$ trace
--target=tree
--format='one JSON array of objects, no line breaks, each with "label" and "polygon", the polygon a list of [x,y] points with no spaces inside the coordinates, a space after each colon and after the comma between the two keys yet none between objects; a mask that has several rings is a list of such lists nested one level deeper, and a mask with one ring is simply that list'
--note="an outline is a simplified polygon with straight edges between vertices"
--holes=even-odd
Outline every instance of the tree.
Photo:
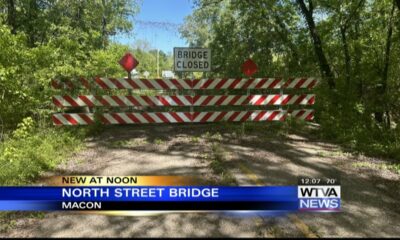
[{"label": "tree", "polygon": [[0,5],[0,9],[4,8],[7,13],[7,23],[11,28],[14,35],[18,30],[27,34],[29,46],[32,47],[48,42],[53,37],[58,35],[63,28],[71,28],[75,31],[87,36],[91,38],[91,44],[96,47],[105,47],[108,43],[108,38],[120,32],[126,32],[132,30],[132,17],[138,12],[138,6],[135,0],[128,0],[114,1],[104,0],[100,1],[94,0],[83,1],[79,0],[64,1],[48,0],[7,0],[7,5]]},{"label": "tree", "polygon": [[378,143],[380,138],[396,142],[391,132],[396,122],[398,130],[400,125],[400,85],[398,76],[400,75],[400,35],[399,0],[384,0],[380,1],[350,0],[337,1],[329,0],[260,0],[256,1],[222,0],[197,0],[192,14],[188,16],[180,32],[193,47],[197,44],[211,48],[213,68],[212,76],[236,77],[241,76],[240,66],[246,58],[251,57],[259,65],[259,71],[254,77],[275,76],[318,76],[324,83],[317,88],[318,101],[316,118],[327,135],[349,140],[353,145],[366,141]]},{"label": "tree", "polygon": [[15,14],[16,11],[15,6],[15,1],[13,0],[7,0],[7,24],[11,27],[11,31],[14,35],[16,33],[16,29]]},{"label": "tree", "polygon": [[313,16],[314,9],[313,0],[308,0],[308,7],[305,5],[304,0],[297,0],[298,5],[299,4],[301,11],[305,18],[309,29],[309,32],[313,41],[314,50],[318,60],[321,73],[322,76],[327,79],[329,87],[332,89],[335,88],[334,76],[326,57],[322,46],[322,42],[318,32],[316,28]]},{"label": "tree", "polygon": [[[119,76],[123,76],[124,72],[116,63],[128,47],[108,43],[110,36],[131,30],[133,26],[131,17],[137,13],[137,5],[135,0],[123,0],[116,2],[106,0],[102,1],[94,0],[83,1],[79,0],[68,1],[48,0],[8,0],[0,3],[0,44],[2,51],[0,58],[0,114],[9,130],[13,128],[26,116],[35,116],[44,112],[48,114],[52,107],[49,100],[52,93],[49,84],[52,78],[72,78],[82,76],[90,77],[99,74]],[[101,24],[105,18],[106,25]]]}]

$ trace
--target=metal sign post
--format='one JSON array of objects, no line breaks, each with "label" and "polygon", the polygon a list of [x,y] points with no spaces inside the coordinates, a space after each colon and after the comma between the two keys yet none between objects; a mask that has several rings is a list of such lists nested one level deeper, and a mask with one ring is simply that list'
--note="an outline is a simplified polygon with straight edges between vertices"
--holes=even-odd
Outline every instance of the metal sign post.
[{"label": "metal sign post", "polygon": [[[251,59],[249,58],[243,63],[241,67],[242,69],[243,74],[244,74],[248,77],[250,77],[255,73],[258,71],[258,67],[255,62]],[[246,122],[244,121],[242,124],[242,137],[245,133],[245,126]],[[250,88],[248,88],[247,91],[247,96],[251,95],[250,94]],[[248,111],[248,108],[247,109]]]},{"label": "metal sign post", "polygon": [[[211,71],[211,50],[207,48],[196,48],[178,47],[174,47],[174,72],[181,72],[182,76],[185,76],[184,72],[191,72],[190,76],[190,81],[194,81],[194,72],[207,72]],[[190,89],[189,94],[192,98],[196,95],[193,89]],[[194,107],[192,104],[190,107],[190,114],[193,115],[194,111]]]}]

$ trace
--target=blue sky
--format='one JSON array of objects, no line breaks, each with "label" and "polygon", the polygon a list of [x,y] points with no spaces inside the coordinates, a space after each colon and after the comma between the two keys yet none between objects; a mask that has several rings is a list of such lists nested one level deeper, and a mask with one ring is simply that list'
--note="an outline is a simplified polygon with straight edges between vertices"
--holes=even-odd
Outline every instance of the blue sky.
[{"label": "blue sky", "polygon": [[119,35],[114,37],[114,41],[132,46],[138,40],[144,40],[150,43],[150,48],[158,48],[167,53],[173,51],[173,47],[182,47],[187,46],[186,41],[180,37],[180,35],[176,28],[183,23],[185,16],[190,15],[193,9],[192,8],[193,5],[192,0],[142,0],[139,13],[135,18],[134,28],[133,32],[129,34]]}]

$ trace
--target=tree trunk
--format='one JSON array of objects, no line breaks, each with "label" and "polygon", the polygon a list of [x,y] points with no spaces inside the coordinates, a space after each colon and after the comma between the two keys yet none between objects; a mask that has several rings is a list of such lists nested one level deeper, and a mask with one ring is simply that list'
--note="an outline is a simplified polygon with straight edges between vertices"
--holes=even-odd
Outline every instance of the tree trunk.
[{"label": "tree trunk", "polygon": [[7,3],[7,23],[11,28],[11,33],[14,34],[16,33],[16,21],[15,8],[15,4],[14,0],[8,0]]},{"label": "tree trunk", "polygon": [[[393,23],[393,19],[395,7],[395,1],[393,1],[392,8],[390,13],[388,26],[386,44],[385,50],[384,61],[382,76],[381,84],[378,88],[378,94],[379,94],[378,98],[381,99],[380,104],[385,105],[384,100],[383,100],[386,93],[389,68],[390,64],[390,54],[392,43]],[[375,118],[378,122],[382,122],[383,120],[383,112],[381,111],[375,113]]]},{"label": "tree trunk", "polygon": [[[355,44],[354,51],[354,67],[353,71],[356,73],[360,73],[361,71],[361,62],[362,52],[360,44],[358,41],[360,37],[360,23],[361,22],[357,21],[354,28],[354,35],[355,33],[354,39],[358,42]],[[363,91],[363,77],[359,75],[361,74],[357,74],[353,77],[355,77],[357,86],[358,97],[361,98],[362,98],[364,94]]]},{"label": "tree trunk", "polygon": [[393,23],[393,19],[395,7],[394,0],[393,3],[389,19],[388,29],[387,36],[385,54],[384,65],[382,77],[382,91],[383,93],[386,92],[387,86],[388,73],[389,69],[390,61],[390,54],[392,43]]},{"label": "tree trunk", "polygon": [[348,44],[347,39],[347,34],[346,36],[347,28],[345,27],[340,27],[341,36],[343,47],[345,62],[345,78],[347,90],[349,88],[350,84],[351,72],[350,74],[351,68],[351,61]]},{"label": "tree trunk", "polygon": [[315,23],[313,17],[313,7],[312,0],[309,0],[309,7],[307,8],[304,2],[304,0],[297,0],[298,5],[299,4],[301,11],[305,18],[308,26],[311,37],[313,42],[314,48],[315,53],[318,59],[319,66],[321,73],[322,77],[326,78],[328,82],[329,87],[334,90],[336,83],[335,85],[334,77],[333,73],[327,60],[322,47],[322,42],[316,28]]},{"label": "tree trunk", "polygon": [[103,13],[102,18],[102,48],[106,48],[107,44],[107,37],[108,39],[106,27],[107,25],[106,14],[105,12],[107,11],[106,4],[106,0],[102,0]]},{"label": "tree trunk", "polygon": [[27,20],[30,22],[27,24],[27,28],[28,42],[29,47],[35,47],[37,29],[35,25],[36,21],[36,20],[38,17],[38,5],[37,0],[30,0],[29,2],[29,6]]}]

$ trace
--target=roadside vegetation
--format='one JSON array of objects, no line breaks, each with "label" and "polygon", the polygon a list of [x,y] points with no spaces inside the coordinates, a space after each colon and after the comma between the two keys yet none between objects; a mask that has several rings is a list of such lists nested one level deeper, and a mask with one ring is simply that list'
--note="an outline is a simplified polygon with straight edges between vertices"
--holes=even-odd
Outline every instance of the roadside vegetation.
[{"label": "roadside vegetation", "polygon": [[229,170],[232,167],[230,167],[226,150],[223,148],[223,144],[220,142],[224,139],[219,132],[213,133],[215,134],[210,134],[210,132],[206,132],[203,136],[208,143],[211,150],[210,155],[206,157],[209,161],[209,167],[213,172],[219,178],[217,184],[222,185],[233,186],[238,184],[235,178]]},{"label": "roadside vegetation", "polygon": [[[26,1],[9,0],[0,2],[0,149],[0,185],[17,185],[30,184],[44,171],[50,170],[80,148],[85,137],[101,132],[102,127],[98,125],[85,128],[57,128],[52,126],[51,114],[60,110],[53,107],[51,97],[55,92],[50,86],[51,79],[58,78],[70,78],[82,76],[89,77],[98,75],[120,77],[126,75],[117,62],[130,47],[112,43],[111,37],[117,34],[129,32],[133,29],[133,24],[129,19],[138,12],[138,6],[135,0],[124,0],[117,3],[102,1],[40,1],[34,0]],[[150,49],[136,49],[132,46],[131,50],[141,56],[141,62],[146,66],[156,61],[155,52]],[[165,64],[167,56],[161,52],[160,57],[161,64]],[[151,74],[155,75],[155,70],[149,70]]]},{"label": "roadside vegetation", "polygon": [[192,14],[187,17],[185,23],[180,30],[191,46],[210,48],[215,71],[206,75],[208,77],[242,77],[240,66],[246,58],[252,58],[260,68],[254,77],[297,77],[310,76],[319,78],[320,82],[316,90],[316,113],[315,122],[321,126],[312,134],[340,144],[350,151],[371,156],[388,158],[391,162],[400,162],[400,67],[400,0],[380,1],[327,1],[307,0],[261,1],[197,0]]},{"label": "roadside vegetation", "polygon": [[44,171],[50,170],[56,166],[72,153],[81,148],[84,135],[82,131],[77,130],[73,131],[65,131],[60,129],[48,128],[39,128],[35,126],[31,117],[26,117],[18,126],[10,138],[0,145],[0,185],[22,185],[30,183]]},{"label": "roadside vegetation", "polygon": [[[391,169],[397,169],[400,159],[400,86],[399,82],[400,68],[400,4],[399,0],[387,1],[323,1],[309,0],[259,1],[199,0],[194,2],[194,10],[180,29],[181,34],[188,42],[190,46],[211,48],[214,71],[197,77],[242,77],[240,66],[246,58],[251,58],[258,64],[259,70],[253,77],[277,76],[284,77],[315,76],[321,80],[316,90],[316,121],[321,127],[311,131],[312,135],[338,143],[351,152],[387,158]],[[157,77],[155,65],[157,53],[147,42],[137,42],[131,46],[122,45],[111,41],[115,35],[132,32],[135,23],[132,19],[140,9],[136,0],[106,1],[46,1],[32,0],[26,1],[8,0],[0,2],[0,125],[0,185],[19,185],[31,182],[44,171],[51,169],[76,150],[86,136],[100,132],[103,126],[98,125],[85,129],[73,128],[54,128],[51,124],[51,113],[58,111],[50,102],[54,91],[50,86],[51,79],[102,76],[122,77],[127,75],[117,63],[124,52],[131,51],[139,60],[138,72],[148,70],[150,77]],[[270,130],[275,131],[282,137],[290,130],[301,131],[304,124],[289,120],[283,124],[268,123]],[[247,132],[255,130],[260,124],[225,124],[233,130],[238,138]],[[160,67],[166,69],[171,67],[171,56],[160,52]],[[213,168],[219,173],[219,160],[218,145],[214,145]],[[163,144],[162,140],[156,140],[155,144]]]}]

